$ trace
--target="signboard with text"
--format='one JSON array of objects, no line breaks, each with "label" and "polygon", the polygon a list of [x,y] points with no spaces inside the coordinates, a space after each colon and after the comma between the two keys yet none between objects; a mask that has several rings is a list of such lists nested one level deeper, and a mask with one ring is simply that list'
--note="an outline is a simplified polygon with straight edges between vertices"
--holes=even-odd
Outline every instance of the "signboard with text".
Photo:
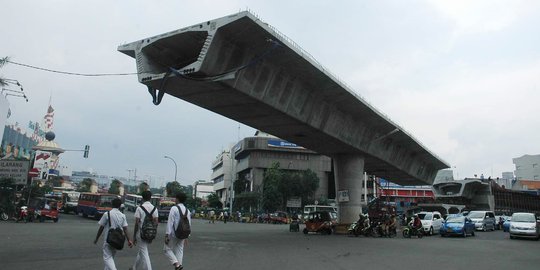
[{"label": "signboard with text", "polygon": [[29,161],[11,160],[0,160],[0,178],[11,178],[15,180],[15,185],[27,185],[27,179],[29,167]]},{"label": "signboard with text", "polygon": [[338,202],[349,202],[349,190],[339,190],[337,196],[338,194]]},{"label": "signboard with text", "polygon": [[281,140],[268,140],[267,143],[269,147],[289,148],[298,149],[305,149],[305,148],[296,144],[289,142]]},{"label": "signboard with text", "polygon": [[287,201],[286,207],[295,208],[300,208],[301,206],[301,201],[302,203],[301,197],[290,197]]}]

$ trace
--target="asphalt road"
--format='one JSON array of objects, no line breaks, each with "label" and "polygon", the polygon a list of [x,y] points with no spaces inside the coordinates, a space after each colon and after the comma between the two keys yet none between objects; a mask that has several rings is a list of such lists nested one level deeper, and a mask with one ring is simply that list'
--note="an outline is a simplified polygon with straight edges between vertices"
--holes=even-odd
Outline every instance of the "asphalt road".
[{"label": "asphalt road", "polygon": [[[501,231],[489,232],[477,232],[475,237],[461,238],[457,237],[443,238],[439,236],[425,237],[421,239],[348,237],[343,235],[306,235],[288,232],[288,225],[223,223],[209,224],[204,220],[193,220],[192,235],[185,250],[184,263],[185,269],[241,269],[307,269],[311,270],[324,269],[438,269],[510,269],[514,270],[540,269],[540,242],[531,240],[510,240],[507,233]],[[62,215],[59,222],[18,224],[13,222],[0,222],[0,269],[42,269],[69,270],[103,269],[101,242],[94,246],[93,241],[98,228],[97,221],[72,215]],[[165,223],[160,223],[158,239],[150,246],[150,253],[153,269],[172,269],[162,252]],[[134,261],[137,250],[127,248],[118,252],[115,260],[118,269],[128,269]],[[128,221],[131,231],[133,224],[133,213],[127,211]]]}]

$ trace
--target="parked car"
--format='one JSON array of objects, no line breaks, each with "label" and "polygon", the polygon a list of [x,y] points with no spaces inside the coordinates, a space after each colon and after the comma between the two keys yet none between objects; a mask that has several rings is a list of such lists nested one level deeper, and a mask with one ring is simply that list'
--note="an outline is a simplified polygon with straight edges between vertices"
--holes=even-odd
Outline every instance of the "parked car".
[{"label": "parked car", "polygon": [[508,218],[504,221],[503,226],[503,231],[505,232],[509,232],[510,224],[512,217],[506,217]]},{"label": "parked car", "polygon": [[443,222],[442,216],[440,212],[434,211],[436,212],[422,212],[418,213],[418,216],[421,220],[423,229],[425,234],[434,235],[432,234],[437,233],[439,232]]},{"label": "parked car", "polygon": [[518,237],[527,238],[533,238],[536,240],[540,240],[540,217],[533,213],[514,213],[512,216],[512,220],[510,223],[510,230],[509,228],[510,236],[510,240]]},{"label": "parked car", "polygon": [[495,229],[495,216],[493,212],[491,211],[470,211],[467,217],[471,219],[475,224],[475,226],[476,230],[480,230],[485,231],[489,230],[494,231]]},{"label": "parked car", "polygon": [[443,237],[450,235],[459,235],[465,237],[468,235],[475,236],[475,224],[470,218],[462,216],[456,216],[454,217],[448,217],[446,221],[442,225],[440,229],[440,235]]}]

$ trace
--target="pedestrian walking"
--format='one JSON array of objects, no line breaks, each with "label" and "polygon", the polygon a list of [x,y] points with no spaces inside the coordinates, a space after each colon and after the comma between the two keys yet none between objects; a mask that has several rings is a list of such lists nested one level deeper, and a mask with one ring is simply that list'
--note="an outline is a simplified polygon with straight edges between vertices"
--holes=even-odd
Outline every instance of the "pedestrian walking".
[{"label": "pedestrian walking", "polygon": [[135,219],[135,224],[133,238],[133,243],[138,247],[137,256],[133,266],[130,270],[152,270],[151,262],[149,256],[148,247],[151,242],[155,238],[158,224],[158,211],[156,206],[152,205],[150,201],[152,195],[150,191],[146,190],[141,193],[143,202],[136,210],[134,215]]},{"label": "pedestrian walking", "polygon": [[[133,244],[129,237],[128,230],[128,226],[126,218],[124,214],[119,211],[119,209],[122,203],[120,199],[116,198],[112,200],[112,205],[113,209],[103,215],[98,223],[100,226],[93,244],[97,244],[97,242],[104,230],[109,234],[109,229],[122,228],[124,235],[127,239],[129,248],[131,248]],[[108,235],[104,236],[103,251],[103,258],[105,266],[104,269],[107,270],[116,270],[114,259],[117,249],[113,248],[107,241]]]},{"label": "pedestrian walking", "polygon": [[[171,208],[169,213],[166,231],[164,249],[165,256],[169,259],[170,263],[173,265],[175,270],[179,270],[183,269],[183,252],[184,246],[187,242],[187,237],[184,239],[178,238],[177,235],[178,230],[185,227],[184,225],[188,226],[189,229],[191,225],[191,216],[189,211],[184,204],[187,198],[185,194],[181,192],[176,194],[176,201],[177,205]],[[182,222],[187,222],[187,224],[182,224]]]},{"label": "pedestrian walking", "polygon": [[223,220],[225,224],[226,224],[229,218],[229,213],[226,211],[224,211],[223,214]]}]

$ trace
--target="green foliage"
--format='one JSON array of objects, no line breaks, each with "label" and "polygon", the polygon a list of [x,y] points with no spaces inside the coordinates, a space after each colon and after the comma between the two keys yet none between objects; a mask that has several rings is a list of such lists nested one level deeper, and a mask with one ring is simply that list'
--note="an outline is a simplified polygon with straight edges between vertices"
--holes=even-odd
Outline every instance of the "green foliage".
[{"label": "green foliage", "polygon": [[92,185],[93,181],[93,180],[89,178],[86,178],[81,181],[81,182],[78,189],[76,190],[79,192],[90,192],[90,189]]},{"label": "green foliage", "polygon": [[170,197],[175,197],[178,192],[182,191],[182,188],[179,182],[174,181],[172,182],[168,182],[166,185],[167,196]]},{"label": "green foliage", "polygon": [[10,178],[4,178],[0,179],[0,206],[2,206],[6,209],[11,209],[15,196],[15,183],[14,179]]},{"label": "green foliage", "polygon": [[115,194],[119,195],[120,194],[120,190],[119,188],[122,184],[119,180],[115,179],[111,182],[108,192],[110,194]]},{"label": "green foliage", "polygon": [[196,209],[201,207],[202,205],[202,199],[200,198],[196,198],[188,197],[186,201],[186,206],[191,209]]},{"label": "green foliage", "polygon": [[220,200],[219,196],[215,193],[211,193],[207,198],[208,203],[208,207],[215,208],[222,208],[223,205]]},{"label": "green foliage", "polygon": [[58,176],[54,176],[47,180],[46,184],[52,187],[60,187],[62,185],[63,179],[63,178]]},{"label": "green foliage", "polygon": [[258,209],[258,206],[261,199],[261,194],[257,192],[244,192],[240,194],[235,196],[234,201],[234,208],[237,209],[244,211],[251,209]]},{"label": "green foliage", "polygon": [[279,163],[275,163],[264,173],[262,203],[262,208],[267,211],[285,210],[287,199],[294,197],[301,197],[304,203],[312,199],[315,192],[319,186],[319,180],[317,176],[313,171],[309,170],[298,172],[291,172],[284,170],[280,170]]}]

